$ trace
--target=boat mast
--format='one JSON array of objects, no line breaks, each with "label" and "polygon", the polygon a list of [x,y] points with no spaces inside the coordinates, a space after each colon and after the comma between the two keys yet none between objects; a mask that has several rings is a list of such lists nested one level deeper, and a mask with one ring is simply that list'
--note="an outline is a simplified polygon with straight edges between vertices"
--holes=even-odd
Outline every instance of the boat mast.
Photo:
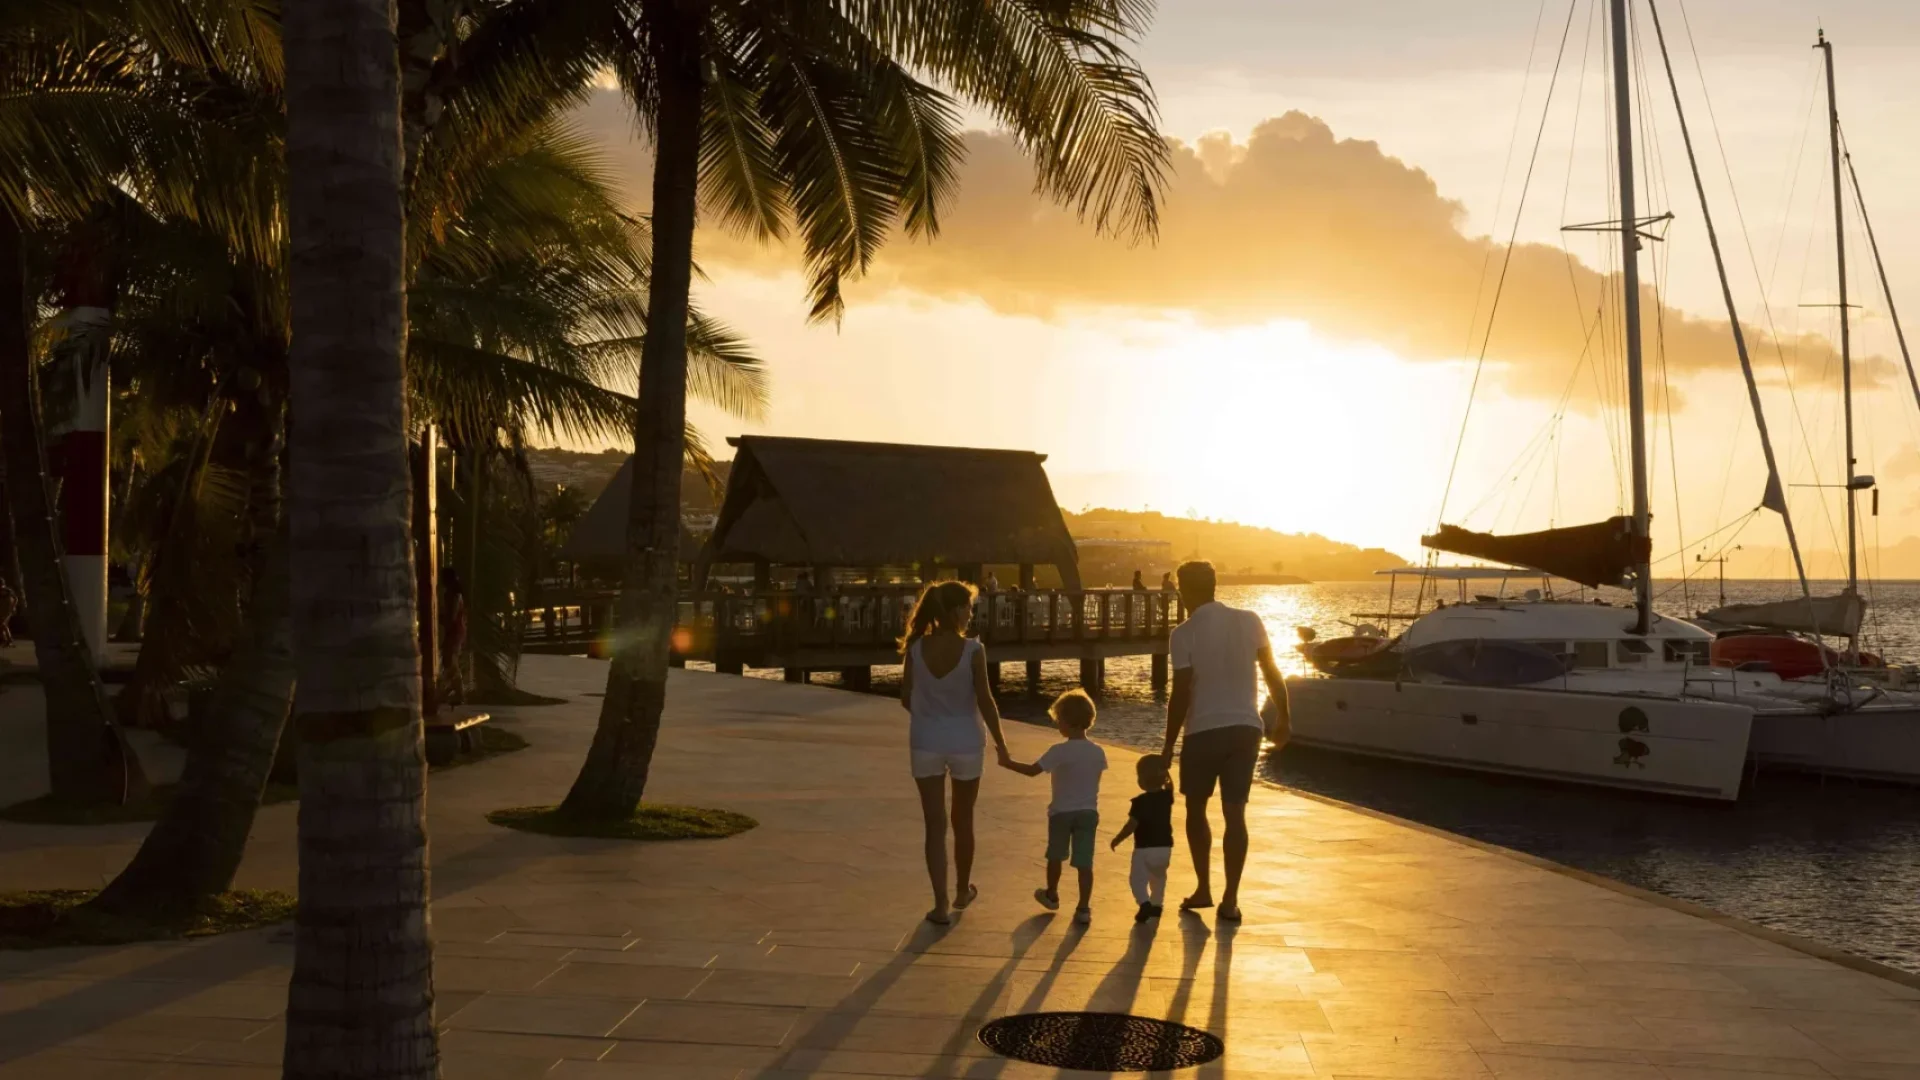
[{"label": "boat mast", "polygon": [[[1635,203],[1631,88],[1628,57],[1627,0],[1610,0],[1615,106],[1623,294],[1623,330],[1625,338],[1629,400],[1632,473],[1633,526],[1636,539],[1644,541],[1650,537],[1650,522],[1645,425],[1638,262],[1639,238]],[[1644,561],[1635,569],[1636,634],[1648,633],[1651,623],[1651,566]]]},{"label": "boat mast", "polygon": [[[1803,598],[1808,601],[1809,614],[1813,611],[1810,588],[1792,517],[1788,509],[1756,379],[1700,172],[1655,0],[1649,0],[1649,7],[1674,103],[1675,111],[1700,205],[1703,222],[1716,268],[1732,336],[1745,381],[1767,469],[1768,482],[1762,504],[1775,509],[1781,516]],[[1725,607],[1724,576],[1726,555],[1718,556],[1720,583],[1720,605]],[[1915,381],[1916,399],[1920,401],[1920,381]]]},{"label": "boat mast", "polygon": [[[1854,446],[1854,423],[1851,385],[1850,328],[1844,233],[1844,200],[1841,175],[1840,134],[1835,87],[1832,48],[1821,29],[1815,47],[1823,51],[1829,111],[1830,159],[1835,225],[1836,254],[1838,270],[1838,301],[1845,438],[1845,486],[1848,551],[1848,592],[1857,592],[1857,504],[1854,481],[1856,465]],[[1849,635],[1849,662],[1857,661],[1857,635]]]}]

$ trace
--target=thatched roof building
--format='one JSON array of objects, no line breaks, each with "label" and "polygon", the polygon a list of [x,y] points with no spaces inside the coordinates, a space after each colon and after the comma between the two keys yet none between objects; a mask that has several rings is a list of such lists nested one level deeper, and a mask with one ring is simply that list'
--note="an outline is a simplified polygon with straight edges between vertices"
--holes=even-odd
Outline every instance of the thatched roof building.
[{"label": "thatched roof building", "polygon": [[[632,460],[630,456],[621,466],[599,497],[575,524],[559,553],[560,559],[585,564],[608,563],[617,564],[625,557],[628,512],[632,482]],[[682,526],[679,558],[682,563],[695,563],[701,549],[701,540]]]},{"label": "thatched roof building", "polygon": [[752,436],[729,439],[737,452],[718,519],[701,555],[701,564],[730,563],[824,567],[871,567],[922,563],[973,569],[985,565],[1053,565],[1070,588],[1079,587],[1075,549],[1043,468],[1044,455],[1020,451]]}]

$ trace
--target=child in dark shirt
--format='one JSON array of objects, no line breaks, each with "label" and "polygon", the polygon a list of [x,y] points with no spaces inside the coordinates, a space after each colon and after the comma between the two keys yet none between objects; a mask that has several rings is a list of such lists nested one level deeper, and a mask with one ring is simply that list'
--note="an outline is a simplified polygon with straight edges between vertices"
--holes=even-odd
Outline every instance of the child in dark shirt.
[{"label": "child in dark shirt", "polygon": [[1150,755],[1138,759],[1135,768],[1142,793],[1131,800],[1128,821],[1111,841],[1110,849],[1115,849],[1130,836],[1134,839],[1130,884],[1135,899],[1140,906],[1134,921],[1139,923],[1161,916],[1168,868],[1173,850],[1172,814],[1173,800],[1165,757]]}]

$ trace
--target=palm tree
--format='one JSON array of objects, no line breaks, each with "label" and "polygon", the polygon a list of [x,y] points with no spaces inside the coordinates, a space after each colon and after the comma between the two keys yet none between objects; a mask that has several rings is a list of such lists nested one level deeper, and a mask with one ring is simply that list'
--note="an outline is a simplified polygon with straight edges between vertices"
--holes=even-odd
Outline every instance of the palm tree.
[{"label": "palm tree", "polygon": [[[287,393],[285,249],[257,253],[218,230],[162,208],[137,216],[120,237],[129,285],[115,315],[113,369],[123,394],[118,431],[146,464],[122,513],[122,543],[144,550],[155,602],[151,634],[121,704],[133,713],[159,705],[161,689],[218,668],[208,711],[193,720],[186,768],[167,810],[126,868],[92,905],[109,912],[162,917],[188,913],[232,884],[291,702],[294,676],[279,499],[280,423]],[[565,93],[548,93],[545,114],[529,99],[513,111],[484,107],[494,87],[471,58],[461,65],[469,80],[442,95],[455,118],[427,138],[410,195],[408,393],[415,412],[478,441],[493,429],[508,448],[531,436],[597,439],[632,428],[633,398],[603,387],[632,377],[644,321],[636,277],[645,271],[645,226],[618,210],[601,156],[587,142],[544,119],[566,105]],[[278,24],[255,25],[251,52],[223,59],[199,78],[228,88],[227,114],[246,116],[261,161],[278,161],[283,149]],[[766,397],[759,364],[725,328],[694,315],[696,393],[739,416],[756,416]],[[517,641],[505,599],[525,586],[489,577],[483,594],[502,598],[501,612],[483,611],[473,641],[481,670],[506,669]],[[275,190],[253,209],[265,233],[284,218],[284,194]],[[481,21],[464,40],[486,42],[494,27]],[[91,89],[77,74],[62,91]]]},{"label": "palm tree", "polygon": [[425,769],[411,541],[405,351],[406,246],[399,78],[392,0],[311,0],[287,6],[284,18],[292,301],[289,517],[299,750],[299,901],[283,1070],[286,1077],[434,1077],[438,1071],[423,804]]},{"label": "palm tree", "polygon": [[1167,155],[1147,78],[1122,47],[1149,22],[1151,0],[849,0],[799,5],[771,0],[626,0],[608,42],[612,69],[654,143],[652,278],[634,438],[634,469],[618,636],[595,738],[562,812],[588,818],[625,818],[643,795],[663,709],[675,597],[686,378],[686,328],[697,200],[703,198],[727,226],[770,239],[797,230],[809,270],[814,317],[838,317],[843,278],[861,272],[896,224],[910,235],[933,236],[960,154],[958,101],[989,110],[1029,151],[1040,191],[1072,205],[1098,228],[1141,236],[1153,233]]}]

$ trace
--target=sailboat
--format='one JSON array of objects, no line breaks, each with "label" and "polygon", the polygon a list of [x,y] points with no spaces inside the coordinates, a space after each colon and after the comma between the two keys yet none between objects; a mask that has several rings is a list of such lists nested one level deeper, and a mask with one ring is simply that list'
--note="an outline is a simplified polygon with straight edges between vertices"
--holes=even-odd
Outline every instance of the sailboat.
[{"label": "sailboat", "polygon": [[[1920,781],[1920,696],[1857,691],[1844,677],[1814,684],[1789,681],[1764,665],[1715,666],[1716,632],[1692,622],[1660,615],[1652,609],[1651,541],[1638,255],[1644,225],[1635,205],[1633,121],[1626,0],[1609,0],[1619,218],[1606,226],[1618,232],[1622,252],[1620,309],[1626,359],[1632,512],[1592,524],[1497,536],[1444,524],[1422,541],[1430,549],[1494,562],[1591,587],[1630,587],[1631,608],[1566,600],[1536,589],[1521,598],[1485,597],[1419,614],[1393,643],[1359,663],[1288,681],[1294,743],[1339,751],[1562,782],[1718,800],[1736,800],[1749,762]],[[1749,357],[1682,112],[1680,123],[1766,463],[1768,481],[1761,505],[1780,513],[1798,567],[1799,551]],[[1799,612],[1810,620],[1828,613],[1832,600],[1811,596],[1802,570]]]},{"label": "sailboat", "polygon": [[[1622,251],[1621,306],[1626,353],[1633,513],[1593,524],[1503,537],[1444,525],[1422,543],[1432,549],[1522,567],[1591,586],[1630,585],[1636,598],[1632,609],[1539,598],[1484,598],[1435,610],[1416,619],[1390,649],[1399,666],[1387,673],[1377,661],[1363,674],[1290,679],[1292,741],[1305,745],[1483,771],[1720,800],[1739,797],[1755,708],[1686,694],[1685,683],[1696,668],[1707,671],[1713,634],[1688,622],[1660,617],[1652,609],[1650,562],[1651,546],[1638,255],[1642,224],[1635,205],[1634,131],[1625,0],[1609,0],[1617,152],[1618,230]],[[1677,674],[1677,692],[1662,692],[1644,676]]]},{"label": "sailboat", "polygon": [[[1766,604],[1723,606],[1704,613],[1706,621],[1724,628],[1710,650],[1717,663],[1738,667],[1765,658],[1784,681],[1768,695],[1805,703],[1817,713],[1811,722],[1772,712],[1756,721],[1751,755],[1764,765],[1920,784],[1920,694],[1902,691],[1912,680],[1913,669],[1861,651],[1859,636],[1867,607],[1859,592],[1858,541],[1858,495],[1876,489],[1873,476],[1858,474],[1854,443],[1850,306],[1841,166],[1852,172],[1851,158],[1843,151],[1835,85],[1833,45],[1821,31],[1814,47],[1822,51],[1827,94],[1830,167],[1835,233],[1844,438],[1847,551],[1847,585],[1838,595],[1819,597],[1808,594],[1796,547],[1803,598]],[[1895,312],[1894,323],[1917,402],[1920,389]],[[1894,299],[1868,225],[1875,263],[1890,313]],[[1844,652],[1826,647],[1821,637],[1845,638]]]},{"label": "sailboat", "polygon": [[[1700,613],[1700,621],[1721,631],[1712,651],[1716,662],[1730,667],[1758,661],[1771,664],[1777,672],[1790,679],[1825,677],[1835,669],[1881,682],[1898,677],[1900,669],[1890,669],[1878,657],[1860,652],[1859,637],[1867,609],[1859,590],[1858,547],[1858,493],[1875,489],[1874,477],[1856,473],[1852,384],[1851,322],[1841,166],[1843,162],[1832,45],[1821,30],[1814,47],[1822,51],[1825,74],[1838,293],[1838,317],[1844,427],[1845,481],[1840,485],[1846,496],[1847,584],[1839,594],[1761,603],[1725,605]],[[1845,638],[1845,651],[1831,650],[1821,642],[1822,637]]]}]

